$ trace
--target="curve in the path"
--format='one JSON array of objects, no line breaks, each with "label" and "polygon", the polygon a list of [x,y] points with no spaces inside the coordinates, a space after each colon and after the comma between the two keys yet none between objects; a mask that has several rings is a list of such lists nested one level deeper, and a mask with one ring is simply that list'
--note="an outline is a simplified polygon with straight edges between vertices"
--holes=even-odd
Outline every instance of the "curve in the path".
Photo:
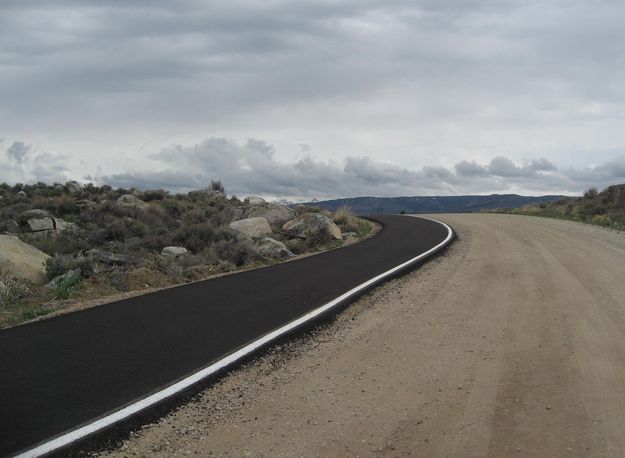
[{"label": "curve in the path", "polygon": [[383,216],[375,219],[385,227],[378,235],[361,243],[295,261],[173,288],[37,322],[0,331],[0,456],[24,453],[28,456],[37,456],[56,450],[157,403],[194,384],[281,336],[350,300],[366,289],[438,252],[451,242],[454,233],[447,225],[433,220],[402,216]]}]

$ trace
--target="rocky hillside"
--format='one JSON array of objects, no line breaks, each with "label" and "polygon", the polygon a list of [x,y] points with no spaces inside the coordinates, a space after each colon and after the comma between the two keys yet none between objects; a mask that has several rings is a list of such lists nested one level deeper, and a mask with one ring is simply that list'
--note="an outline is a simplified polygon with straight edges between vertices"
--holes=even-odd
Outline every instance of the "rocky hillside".
[{"label": "rocky hillside", "polygon": [[372,229],[367,221],[356,218],[344,209],[334,213],[303,206],[292,207],[266,202],[260,197],[251,196],[241,200],[235,196],[227,197],[220,183],[215,181],[206,189],[174,195],[162,190],[137,191],[69,182],[63,185],[0,185],[0,326],[46,313],[67,298],[80,300],[192,281],[240,268],[258,266],[282,261],[303,253],[337,247],[347,241],[361,238]]},{"label": "rocky hillside", "polygon": [[569,219],[613,228],[619,230],[625,230],[625,184],[611,186],[600,192],[594,188],[589,189],[582,197],[568,197],[552,202],[524,206],[517,209],[505,209],[497,210],[500,212]]}]

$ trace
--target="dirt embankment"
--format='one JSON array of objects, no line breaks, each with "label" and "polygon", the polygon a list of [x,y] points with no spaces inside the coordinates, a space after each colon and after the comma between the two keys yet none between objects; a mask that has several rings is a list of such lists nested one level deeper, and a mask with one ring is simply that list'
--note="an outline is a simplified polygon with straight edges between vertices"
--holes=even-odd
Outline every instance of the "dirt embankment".
[{"label": "dirt embankment", "polygon": [[110,454],[116,456],[154,455],[281,456],[625,456],[625,234],[576,223],[519,216],[478,214],[437,216],[455,227],[460,237],[447,254],[411,274],[391,282],[358,301],[331,324],[311,335],[282,346],[229,376],[157,424],[146,427]]}]

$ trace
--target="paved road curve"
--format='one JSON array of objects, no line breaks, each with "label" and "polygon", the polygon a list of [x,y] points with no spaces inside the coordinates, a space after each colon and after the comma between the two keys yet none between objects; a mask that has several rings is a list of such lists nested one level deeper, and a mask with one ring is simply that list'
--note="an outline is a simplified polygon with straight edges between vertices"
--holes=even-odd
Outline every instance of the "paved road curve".
[{"label": "paved road curve", "polygon": [[30,324],[0,331],[0,456],[18,453],[112,412],[193,373],[259,337],[338,297],[345,292],[443,242],[448,236],[448,229],[439,223],[410,217],[385,216],[378,219],[385,227],[380,234],[362,243],[297,261],[223,277],[141,296]]}]

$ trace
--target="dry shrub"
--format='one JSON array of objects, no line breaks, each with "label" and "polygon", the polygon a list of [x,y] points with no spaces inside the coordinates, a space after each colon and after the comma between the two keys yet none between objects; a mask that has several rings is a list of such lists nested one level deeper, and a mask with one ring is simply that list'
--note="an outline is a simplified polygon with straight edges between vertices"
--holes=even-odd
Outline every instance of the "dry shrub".
[{"label": "dry shrub", "polygon": [[332,219],[336,225],[343,225],[348,223],[354,216],[353,212],[350,207],[346,205],[342,205],[336,210],[332,216]]},{"label": "dry shrub", "polygon": [[6,308],[16,303],[20,298],[24,297],[30,293],[29,284],[27,281],[20,278],[15,274],[15,270],[11,264],[0,264],[0,308]]}]

